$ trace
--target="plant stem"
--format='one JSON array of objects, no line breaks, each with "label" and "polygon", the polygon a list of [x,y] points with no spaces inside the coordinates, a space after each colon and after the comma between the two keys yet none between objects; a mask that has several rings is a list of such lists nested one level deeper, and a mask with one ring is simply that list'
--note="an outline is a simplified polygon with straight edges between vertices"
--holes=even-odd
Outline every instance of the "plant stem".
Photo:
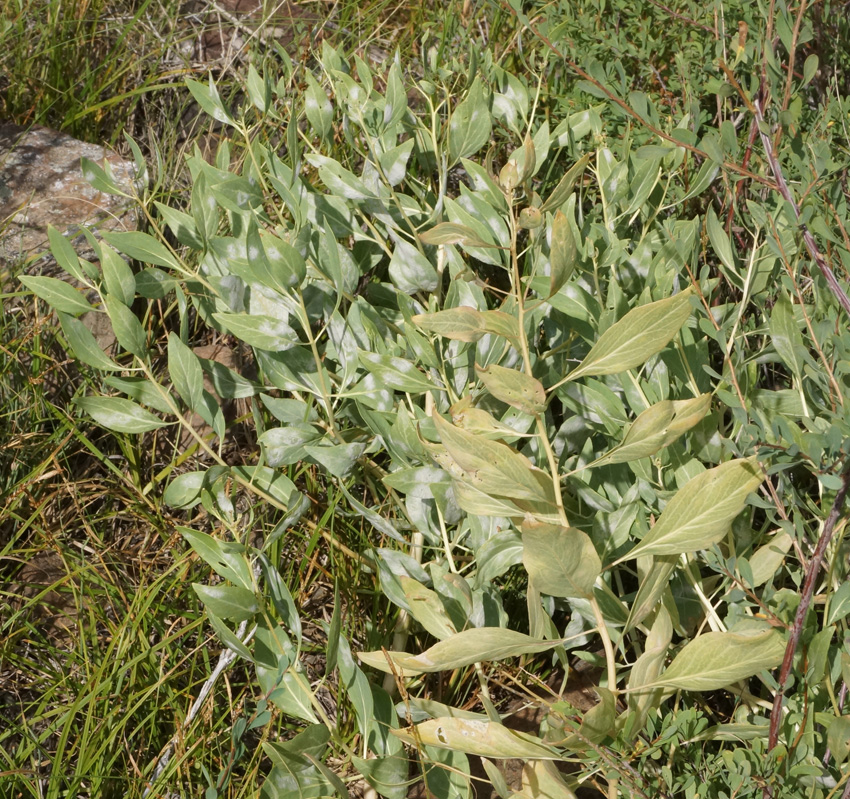
[{"label": "plant stem", "polygon": [[[770,724],[768,745],[770,750],[777,746],[784,693],[790,674],[795,654],[811,602],[815,585],[827,547],[831,540],[836,526],[842,514],[847,494],[850,489],[850,461],[844,467],[841,486],[837,492],[814,552],[810,560],[804,583],[801,592],[801,598],[791,630],[780,670],[778,681],[779,688],[774,698]],[[767,785],[763,791],[766,799],[773,796],[772,789]]]}]

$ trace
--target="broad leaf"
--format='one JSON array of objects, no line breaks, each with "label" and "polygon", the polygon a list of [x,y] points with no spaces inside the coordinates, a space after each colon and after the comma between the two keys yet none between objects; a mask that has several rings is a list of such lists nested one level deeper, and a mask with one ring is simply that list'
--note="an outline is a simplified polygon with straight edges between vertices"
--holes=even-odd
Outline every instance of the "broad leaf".
[{"label": "broad leaf", "polygon": [[581,376],[615,374],[641,365],[653,355],[662,350],[676,335],[691,313],[690,298],[693,290],[689,287],[676,295],[632,309],[624,317],[603,333],[579,366],[569,374],[567,379],[574,380]]},{"label": "broad leaf", "polygon": [[733,521],[744,508],[747,495],[755,490],[764,479],[764,473],[753,459],[739,460],[728,462],[705,472],[690,480],[669,502],[653,528],[622,560],[635,558],[644,555],[661,555],[678,554],[705,548],[719,541],[727,534]]},{"label": "broad leaf", "polygon": [[419,740],[427,746],[450,749],[484,757],[500,759],[520,758],[561,760],[561,755],[539,738],[528,734],[511,730],[499,723],[461,718],[443,717],[419,723],[416,728],[416,734],[408,730],[393,730],[393,734],[397,736],[407,743],[415,746]]},{"label": "broad leaf", "polygon": [[[402,652],[387,652],[397,670],[406,675],[435,672],[459,668],[483,661],[496,661],[524,654],[547,651],[558,645],[560,641],[540,640],[512,630],[492,627],[481,627],[462,631],[436,644],[417,656]],[[385,672],[392,672],[383,651],[360,653],[359,658],[368,665]]]},{"label": "broad leaf", "polygon": [[449,165],[453,166],[460,158],[469,156],[475,153],[489,141],[492,122],[482,82],[476,78],[466,98],[457,106],[452,114],[449,125],[448,147],[449,151]]},{"label": "broad leaf", "polygon": [[526,522],[522,526],[523,562],[538,591],[552,596],[591,599],[594,585],[601,572],[602,564],[590,538],[580,530],[545,524],[530,524]]},{"label": "broad leaf", "polygon": [[787,645],[781,635],[776,630],[761,630],[747,633],[712,632],[701,635],[686,645],[669,666],[658,678],[645,684],[642,690],[651,687],[661,687],[695,691],[709,691],[723,688],[735,682],[752,676],[765,669],[774,668],[781,662]]}]

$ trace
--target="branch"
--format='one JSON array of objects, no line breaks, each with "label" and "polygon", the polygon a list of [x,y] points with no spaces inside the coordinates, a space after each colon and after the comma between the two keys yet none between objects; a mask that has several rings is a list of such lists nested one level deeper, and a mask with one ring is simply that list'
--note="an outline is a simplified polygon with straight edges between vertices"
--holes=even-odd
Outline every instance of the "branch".
[{"label": "branch", "polygon": [[[785,200],[791,205],[796,219],[799,223],[800,211],[784,177],[781,166],[776,158],[770,138],[764,129],[764,120],[762,108],[762,100],[759,96],[754,102],[753,109],[766,156],[780,193]],[[799,224],[807,250],[824,277],[831,291],[846,313],[850,316],[850,299],[840,284],[818,248],[813,235],[805,224]]]},{"label": "branch", "polygon": [[777,744],[784,694],[807,614],[810,606],[816,581],[819,574],[826,549],[832,538],[836,525],[842,514],[847,494],[850,489],[850,462],[843,468],[842,484],[836,495],[813,555],[810,560],[801,593],[801,598],[787,644],[778,680],[779,688],[774,698],[769,731],[769,749],[773,749]]}]

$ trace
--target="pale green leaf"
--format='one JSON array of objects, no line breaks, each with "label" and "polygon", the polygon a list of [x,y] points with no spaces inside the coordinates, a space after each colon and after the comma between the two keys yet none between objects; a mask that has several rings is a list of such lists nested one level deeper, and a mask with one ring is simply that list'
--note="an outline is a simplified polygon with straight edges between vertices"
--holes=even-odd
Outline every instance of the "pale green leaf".
[{"label": "pale green leaf", "polygon": [[116,397],[84,397],[75,399],[74,403],[93,418],[97,422],[108,429],[122,433],[135,434],[142,433],[166,426],[168,423],[159,419],[130,400]]},{"label": "pale green leaf", "polygon": [[38,297],[46,302],[53,308],[58,311],[69,314],[77,314],[94,310],[83,294],[66,282],[56,278],[32,275],[21,275],[19,279],[24,285]]},{"label": "pale green leaf", "polygon": [[476,364],[476,374],[483,383],[488,392],[496,398],[521,411],[533,415],[541,413],[545,410],[546,398],[545,390],[539,381],[521,371],[506,368],[493,364],[483,369]]},{"label": "pale green leaf", "polygon": [[103,232],[103,239],[117,250],[139,261],[157,266],[178,268],[178,264],[175,258],[160,241],[145,233],[138,231],[131,232]]},{"label": "pale green leaf", "polygon": [[271,352],[280,352],[290,349],[300,343],[297,334],[287,323],[280,319],[265,315],[253,315],[234,313],[214,313],[213,318],[235,337],[254,347]]},{"label": "pale green leaf", "polygon": [[480,79],[476,78],[467,96],[455,109],[450,119],[448,141],[449,166],[453,166],[460,158],[471,156],[489,142],[492,124],[483,85]]},{"label": "pale green leaf", "polygon": [[622,560],[629,559],[644,555],[663,555],[683,553],[705,548],[721,540],[728,532],[733,521],[744,508],[747,495],[756,490],[765,477],[761,467],[752,459],[738,459],[726,463],[698,475],[689,481],[669,502],[653,528]]},{"label": "pale green leaf", "polygon": [[626,462],[653,455],[661,449],[671,444],[685,432],[697,424],[709,410],[711,402],[711,394],[703,394],[689,400],[673,401],[667,400],[657,403],[641,413],[630,426],[621,444],[595,461],[592,466]]},{"label": "pale green leaf", "polygon": [[414,394],[420,394],[439,388],[410,361],[390,355],[367,352],[361,350],[358,354],[361,365],[374,375],[382,387]]},{"label": "pale green leaf", "polygon": [[[498,661],[524,654],[547,651],[559,645],[559,641],[535,639],[517,631],[493,627],[481,627],[461,631],[439,642],[419,655],[413,655],[403,652],[386,652],[399,672],[408,675],[456,669],[483,661]],[[383,650],[360,653],[361,661],[379,670],[392,673]]]},{"label": "pale green leaf", "polygon": [[543,204],[540,209],[542,213],[548,212],[552,212],[558,209],[569,199],[578,180],[581,176],[592,157],[593,153],[586,153],[577,163],[566,172],[559,183]]},{"label": "pale green leaf", "polygon": [[487,721],[447,717],[442,717],[417,724],[415,736],[412,730],[393,730],[393,733],[407,743],[415,746],[419,740],[427,746],[450,749],[484,757],[499,759],[524,758],[561,760],[561,754],[551,748],[543,741],[535,736],[511,730],[499,723]]},{"label": "pale green leaf", "polygon": [[833,760],[838,765],[842,764],[847,758],[850,753],[850,716],[836,716],[829,725],[827,732],[827,744]]},{"label": "pale green leaf", "polygon": [[424,244],[433,245],[459,244],[469,247],[496,247],[497,245],[483,241],[475,231],[461,224],[453,222],[443,222],[420,234],[419,238]]},{"label": "pale green leaf", "polygon": [[550,277],[549,296],[555,295],[568,280],[575,268],[578,250],[570,219],[558,209],[555,214],[551,229],[550,256]]},{"label": "pale green leaf", "polygon": [[526,522],[522,526],[523,562],[529,575],[540,592],[559,597],[588,599],[592,597],[594,585],[601,572],[602,564],[590,538],[583,532],[577,529],[545,524],[531,524]]},{"label": "pale green leaf", "polygon": [[210,586],[193,583],[192,588],[204,604],[217,616],[221,618],[238,622],[249,619],[257,613],[259,608],[256,598],[252,591],[235,585],[220,585]]},{"label": "pale green leaf", "polygon": [[676,295],[632,309],[624,317],[603,333],[579,366],[567,376],[570,381],[582,376],[614,374],[639,366],[666,346],[678,332],[691,313],[690,298],[693,290],[689,287]]},{"label": "pale green leaf", "polygon": [[753,553],[749,560],[750,569],[753,580],[752,587],[760,586],[772,578],[778,571],[793,543],[791,535],[784,531],[780,530],[765,544]]},{"label": "pale green leaf", "polygon": [[667,669],[659,677],[645,685],[641,690],[652,687],[662,687],[693,691],[707,691],[720,689],[740,680],[748,678],[763,670],[776,667],[782,660],[786,647],[784,639],[777,631],[769,629],[744,633],[722,632],[708,632],[687,643]]}]

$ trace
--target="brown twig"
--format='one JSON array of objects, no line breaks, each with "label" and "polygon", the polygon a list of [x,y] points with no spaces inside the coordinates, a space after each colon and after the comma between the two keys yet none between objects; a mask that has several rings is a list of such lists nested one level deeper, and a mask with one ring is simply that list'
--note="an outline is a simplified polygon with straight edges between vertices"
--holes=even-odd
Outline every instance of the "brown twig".
[{"label": "brown twig", "polygon": [[[753,104],[755,117],[766,156],[780,193],[785,200],[791,205],[795,218],[799,222],[800,210],[788,186],[778,160],[775,155],[770,137],[765,129],[761,98],[757,98]],[[803,239],[809,254],[826,280],[828,286],[846,313],[850,316],[850,299],[836,278],[831,268],[822,255],[811,232],[805,224],[800,223]]]},{"label": "brown twig", "polygon": [[[842,515],[847,494],[850,489],[850,462],[845,465],[842,475],[842,483],[837,493],[814,552],[810,560],[801,592],[801,598],[788,640],[778,679],[778,690],[774,698],[769,731],[769,749],[773,749],[777,744],[782,712],[784,693],[792,667],[795,653],[798,646],[826,549],[831,540],[837,523]],[[772,797],[772,791],[766,787],[765,792],[766,797]]]}]

